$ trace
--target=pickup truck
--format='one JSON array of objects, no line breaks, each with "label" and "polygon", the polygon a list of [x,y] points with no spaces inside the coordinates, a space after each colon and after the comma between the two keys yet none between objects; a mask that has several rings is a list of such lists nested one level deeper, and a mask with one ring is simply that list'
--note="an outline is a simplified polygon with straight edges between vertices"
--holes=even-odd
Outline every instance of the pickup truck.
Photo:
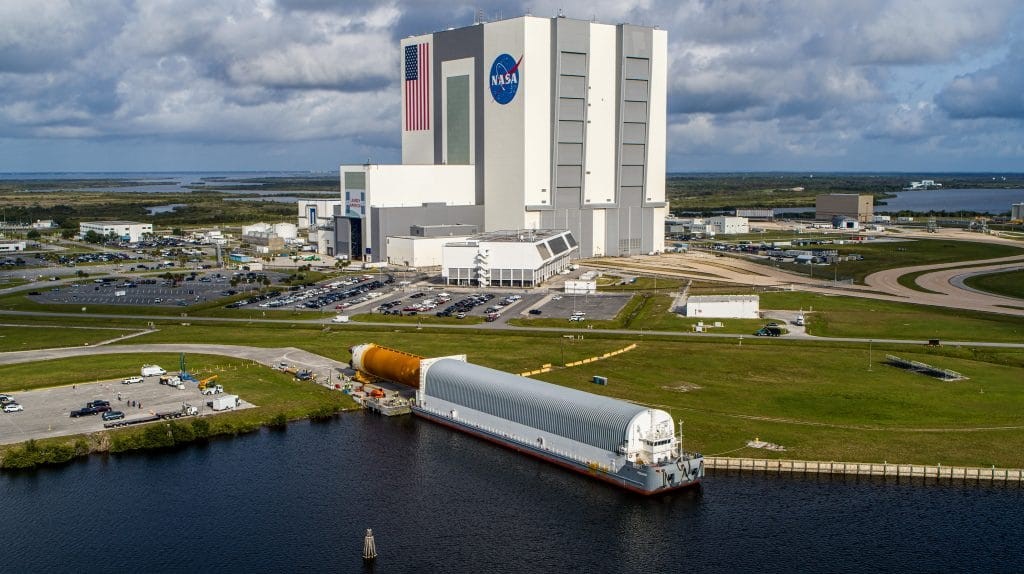
[{"label": "pickup truck", "polygon": [[70,412],[70,417],[73,418],[84,416],[94,415],[103,412],[111,411],[110,405],[99,405],[101,406],[85,407]]},{"label": "pickup truck", "polygon": [[130,384],[141,383],[145,380],[140,376],[130,376],[132,377],[127,377],[122,380],[122,384]]}]

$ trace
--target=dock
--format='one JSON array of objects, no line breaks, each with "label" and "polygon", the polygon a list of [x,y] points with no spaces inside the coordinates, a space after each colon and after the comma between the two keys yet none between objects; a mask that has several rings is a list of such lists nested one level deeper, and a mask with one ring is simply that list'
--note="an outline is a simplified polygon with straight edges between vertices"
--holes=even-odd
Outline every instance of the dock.
[{"label": "dock", "polygon": [[367,398],[363,399],[363,406],[369,410],[388,416],[395,416],[408,414],[412,413],[409,401],[399,396],[394,398]]},{"label": "dock", "polygon": [[1024,469],[988,467],[970,467],[934,465],[882,463],[868,463],[745,458],[704,456],[705,468],[717,471],[748,471],[764,473],[816,475],[867,476],[915,479],[942,479],[954,481],[1000,482],[1024,485]]}]

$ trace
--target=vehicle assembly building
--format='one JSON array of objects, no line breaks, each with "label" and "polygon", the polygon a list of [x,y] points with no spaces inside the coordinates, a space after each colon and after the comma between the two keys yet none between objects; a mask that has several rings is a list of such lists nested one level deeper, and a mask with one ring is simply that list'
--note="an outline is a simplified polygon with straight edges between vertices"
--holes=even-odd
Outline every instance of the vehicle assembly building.
[{"label": "vehicle assembly building", "polygon": [[352,366],[360,372],[417,388],[416,399],[412,409],[418,416],[643,494],[653,494],[698,484],[704,475],[703,459],[699,453],[687,453],[682,449],[681,438],[675,434],[672,416],[663,411],[467,363],[464,356],[425,359],[373,344],[352,347]]},{"label": "vehicle assembly building", "polygon": [[343,165],[339,170],[344,213],[335,218],[335,254],[370,261],[387,261],[387,235],[409,235],[409,225],[475,224],[483,231],[549,229],[570,231],[579,242],[578,257],[643,254],[664,249],[666,133],[667,33],[662,30],[625,24],[609,25],[573,19],[524,16],[406,38],[401,41],[402,131],[402,165]]}]

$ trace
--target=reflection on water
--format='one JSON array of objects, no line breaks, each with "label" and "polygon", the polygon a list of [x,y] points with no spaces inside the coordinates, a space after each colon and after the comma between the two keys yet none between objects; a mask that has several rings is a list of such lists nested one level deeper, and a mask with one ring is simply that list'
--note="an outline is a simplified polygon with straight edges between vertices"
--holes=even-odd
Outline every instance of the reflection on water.
[{"label": "reflection on water", "polygon": [[7,564],[18,565],[17,571],[63,571],[71,564],[94,564],[99,551],[104,570],[181,571],[184,558],[192,568],[205,571],[274,572],[301,570],[344,572],[361,571],[362,533],[373,527],[379,555],[375,568],[381,572],[547,572],[806,571],[1022,571],[1019,525],[1024,517],[1024,491],[1015,485],[911,484],[852,478],[722,474],[708,476],[703,487],[648,499],[411,416],[394,420],[355,412],[326,423],[294,423],[284,431],[267,431],[161,452],[93,457],[58,468],[0,475],[5,517],[0,526]]}]

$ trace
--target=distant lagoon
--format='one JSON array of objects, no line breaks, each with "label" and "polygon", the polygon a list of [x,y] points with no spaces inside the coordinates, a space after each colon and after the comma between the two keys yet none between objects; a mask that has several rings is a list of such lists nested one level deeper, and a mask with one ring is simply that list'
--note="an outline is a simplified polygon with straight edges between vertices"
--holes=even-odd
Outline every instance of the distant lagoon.
[{"label": "distant lagoon", "polygon": [[[261,172],[64,172],[0,173],[0,181],[26,180],[117,180],[137,182],[138,185],[99,187],[83,187],[80,191],[123,193],[187,193],[203,190],[203,186],[229,188],[233,186],[255,185],[251,182],[239,181],[263,178],[323,177],[337,180],[337,175],[319,172],[286,172],[269,171]],[[239,190],[219,189],[220,193],[254,196],[281,194],[282,190],[266,189],[253,189]],[[314,195],[337,195],[339,191],[308,190],[290,190],[291,194],[297,192]],[[273,201],[296,202],[298,198],[291,196]],[[32,190],[35,192],[44,193],[58,190]],[[188,186],[197,186],[196,190]]]},{"label": "distant lagoon", "polygon": [[936,211],[956,212],[961,211],[993,214],[994,215],[1009,212],[1011,204],[1024,202],[1024,189],[1004,189],[966,188],[964,189],[936,189],[924,191],[906,191],[896,192],[896,197],[883,200],[886,205],[875,205],[875,213],[895,213],[901,211],[923,212]]},{"label": "distant lagoon", "polygon": [[[972,212],[996,215],[1009,212],[1011,204],[1024,202],[1024,189],[962,188],[964,189],[936,189],[924,191],[905,191],[895,192],[895,196],[877,201],[885,203],[875,205],[874,212],[878,214],[888,214],[906,211],[923,213],[944,211],[948,213],[962,212]],[[815,206],[775,208],[773,212],[777,215],[815,212]]]}]

